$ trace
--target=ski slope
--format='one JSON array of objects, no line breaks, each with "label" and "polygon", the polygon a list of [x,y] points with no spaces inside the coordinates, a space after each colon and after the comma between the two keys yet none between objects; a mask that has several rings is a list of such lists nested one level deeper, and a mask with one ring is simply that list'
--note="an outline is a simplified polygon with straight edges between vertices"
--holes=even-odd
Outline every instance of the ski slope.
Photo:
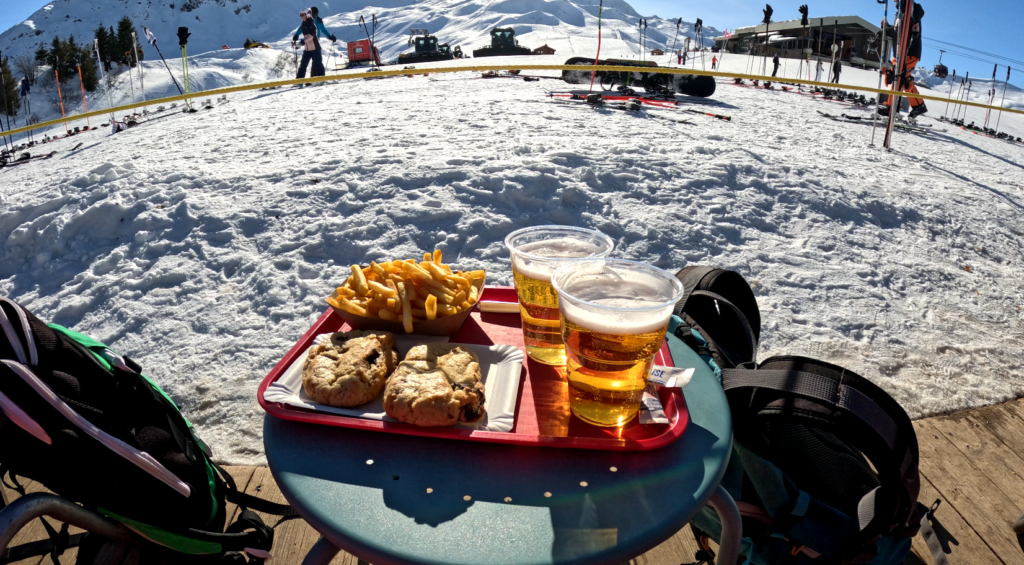
[{"label": "ski slope", "polygon": [[[574,89],[559,80],[480,79],[475,72],[339,82],[310,88],[244,92],[195,115],[158,113],[166,118],[114,135],[106,128],[43,145],[56,157],[0,171],[0,294],[20,301],[43,318],[95,336],[140,362],[185,411],[223,464],[262,464],[262,411],[255,402],[256,385],[326,307],[322,299],[347,276],[348,266],[374,259],[412,257],[437,247],[460,269],[487,269],[491,284],[512,284],[509,260],[501,241],[512,229],[549,223],[579,225],[601,230],[617,241],[613,256],[641,260],[669,269],[704,262],[738,270],[752,283],[763,315],[761,359],[778,354],[804,354],[834,362],[864,375],[895,396],[913,417],[984,405],[1024,395],[1024,351],[1023,147],[952,128],[925,116],[921,121],[943,131],[921,136],[896,131],[892,152],[868,148],[870,127],[822,120],[816,111],[867,113],[805,94],[737,87],[722,79],[713,99],[687,99],[687,106],[733,116],[730,123],[666,108],[637,114],[551,101],[544,92]],[[280,51],[214,52],[191,63],[204,87],[269,77]],[[874,85],[877,74],[846,68],[842,80]],[[1003,115],[1003,129],[1024,134],[1019,115]],[[746,69],[746,57],[726,55],[725,69]],[[148,62],[147,87],[160,88],[159,71]],[[122,82],[113,97],[128,97]]]},{"label": "ski slope", "polygon": [[[0,34],[0,50],[7,56],[32,55],[40,42],[49,45],[55,35],[65,38],[70,34],[91,44],[97,26],[115,26],[125,14],[134,20],[147,60],[159,60],[155,51],[143,42],[142,27],[148,27],[156,34],[161,51],[169,60],[179,57],[177,28],[185,25],[192,34],[187,44],[188,52],[195,55],[223,48],[240,48],[247,37],[289,50],[292,35],[301,22],[298,13],[303,4],[270,0],[148,0],[142,3],[119,0],[54,0],[21,23]],[[559,58],[595,52],[599,0],[387,0],[369,5],[355,0],[316,3],[326,26],[342,43],[367,38],[358,20],[362,15],[368,23],[375,14],[379,23],[375,39],[384,59],[393,59],[407,49],[410,28],[424,28],[437,35],[440,41],[461,46],[466,53],[490,43],[489,31],[494,27],[513,27],[521,44],[533,48],[546,44],[555,49]],[[668,50],[676,34],[676,16],[666,19],[638,14],[625,0],[609,0],[603,3],[602,22],[604,33],[602,48],[623,55],[639,56],[637,23],[642,16],[648,22],[646,48]],[[713,45],[711,38],[721,33],[707,25],[704,30],[705,45]],[[694,36],[691,22],[680,25],[680,36]]]}]

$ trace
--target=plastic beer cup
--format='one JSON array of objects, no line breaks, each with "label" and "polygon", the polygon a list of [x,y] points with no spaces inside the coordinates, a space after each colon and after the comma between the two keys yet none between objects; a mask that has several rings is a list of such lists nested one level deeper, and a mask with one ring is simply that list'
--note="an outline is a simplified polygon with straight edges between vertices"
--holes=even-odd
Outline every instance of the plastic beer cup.
[{"label": "plastic beer cup", "polygon": [[637,415],[655,355],[662,346],[674,307],[683,295],[683,284],[670,273],[652,266],[632,261],[609,259],[587,259],[561,265],[552,275],[551,281],[558,294],[561,330],[566,349],[570,410],[582,420],[598,426],[623,426]]},{"label": "plastic beer cup", "polygon": [[526,352],[531,359],[549,365],[565,365],[566,357],[560,326],[557,295],[551,284],[551,273],[561,264],[589,257],[606,257],[614,247],[614,243],[608,236],[592,230],[567,226],[538,226],[518,230],[508,235],[504,242],[510,251],[515,286],[518,295]]}]

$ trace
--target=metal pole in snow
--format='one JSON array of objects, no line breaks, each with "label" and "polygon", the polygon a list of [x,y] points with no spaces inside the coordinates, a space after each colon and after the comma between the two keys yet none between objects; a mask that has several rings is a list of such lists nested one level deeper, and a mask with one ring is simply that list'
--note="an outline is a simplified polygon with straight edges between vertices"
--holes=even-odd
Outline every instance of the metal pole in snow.
[{"label": "metal pole in snow", "polygon": [[[136,67],[138,68],[140,77],[140,84],[142,100],[144,103],[146,99],[144,87],[144,73],[138,58],[138,52],[140,48],[137,39],[136,33],[133,30],[132,34],[133,46],[133,50],[135,54]],[[143,116],[148,114],[147,108],[143,106]]]},{"label": "metal pole in snow", "polygon": [[[108,101],[108,108],[113,108],[112,100],[111,97],[109,80],[105,72],[99,48],[98,39],[94,39],[94,48],[97,55],[97,59],[100,71],[105,84],[105,89]],[[116,119],[112,111],[110,114],[111,122],[112,122]]]},{"label": "metal pole in snow", "polygon": [[1006,80],[1004,83],[1004,89],[1000,105],[1000,110],[998,115],[996,124],[995,129],[998,133],[998,127],[1001,117],[1001,113],[1003,105],[1005,101],[1005,97],[1006,91],[1008,85],[1008,81],[1010,77],[1011,68],[1009,66],[1008,68]]}]

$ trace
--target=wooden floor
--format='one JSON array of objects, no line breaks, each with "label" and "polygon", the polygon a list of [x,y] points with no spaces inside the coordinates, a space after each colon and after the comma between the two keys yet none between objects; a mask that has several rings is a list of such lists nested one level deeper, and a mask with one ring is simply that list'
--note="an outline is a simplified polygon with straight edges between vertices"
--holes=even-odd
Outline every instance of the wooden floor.
[{"label": "wooden floor", "polygon": [[[915,421],[920,449],[921,488],[920,501],[929,505],[937,499],[942,501],[936,516],[951,537],[948,558],[950,565],[1024,564],[1024,551],[1011,526],[1024,510],[1024,398],[1004,404]],[[292,520],[276,528],[273,563],[280,565],[298,564],[320,536],[302,520]],[[688,526],[656,548],[632,560],[631,565],[675,565],[692,562],[697,548]],[[227,467],[238,486],[248,493],[276,502],[285,502],[268,469],[264,467]],[[164,555],[140,555],[139,551],[108,543],[94,561],[98,565],[126,565],[140,563],[187,563]],[[45,531],[38,519],[20,532],[14,544],[45,539]],[[914,541],[914,553],[906,564],[933,563],[923,541],[919,535]],[[335,565],[366,565],[351,555],[342,552],[334,561]],[[62,564],[76,563],[77,549],[71,549],[60,558]],[[50,562],[48,557],[20,561],[18,565],[33,565]],[[7,504],[19,495],[5,487],[0,487]],[[231,504],[228,509],[228,522],[233,521],[237,509]],[[44,490],[38,484],[27,484],[29,493]],[[263,515],[271,525],[276,518]]]}]

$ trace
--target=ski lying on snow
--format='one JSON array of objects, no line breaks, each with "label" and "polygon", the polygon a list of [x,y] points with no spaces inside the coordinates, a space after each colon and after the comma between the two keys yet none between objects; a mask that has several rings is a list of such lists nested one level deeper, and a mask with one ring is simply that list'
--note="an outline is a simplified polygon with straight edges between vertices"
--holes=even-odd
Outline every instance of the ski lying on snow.
[{"label": "ski lying on snow", "polygon": [[[850,116],[844,114],[839,116],[826,113],[819,110],[818,113],[823,116],[834,121],[852,123],[871,125],[872,121],[868,118],[864,117]],[[893,126],[908,132],[921,133],[944,132],[947,130],[931,129],[931,126],[912,125],[905,122],[898,122]]]},{"label": "ski lying on snow", "polygon": [[[618,103],[608,104],[601,95],[592,95],[589,99],[584,97],[568,98],[561,98],[551,97],[554,102],[571,105],[578,107],[589,107],[597,109],[607,109],[624,111],[643,115],[676,123],[691,125],[695,125],[695,123],[687,120],[682,120],[643,111],[642,105],[635,99]],[[663,106],[656,106],[654,107],[667,108]]]}]

